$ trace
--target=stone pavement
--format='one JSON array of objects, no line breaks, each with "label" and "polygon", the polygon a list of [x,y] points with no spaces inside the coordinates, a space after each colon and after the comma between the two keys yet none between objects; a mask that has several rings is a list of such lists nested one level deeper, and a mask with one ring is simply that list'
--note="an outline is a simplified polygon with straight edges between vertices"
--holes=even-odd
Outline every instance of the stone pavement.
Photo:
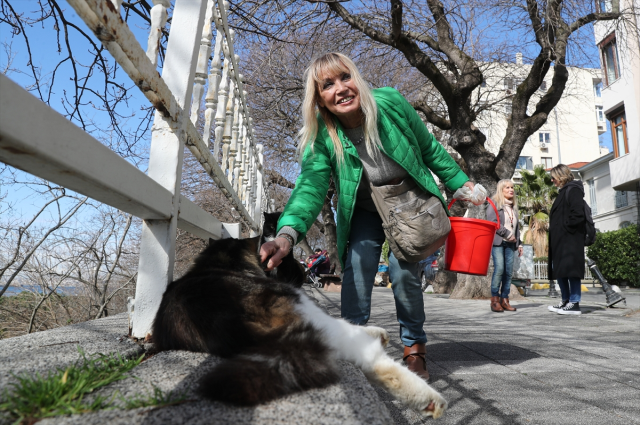
[{"label": "stone pavement", "polygon": [[[100,390],[104,395],[117,391],[126,396],[151,392],[154,385],[164,390],[186,390],[190,400],[183,404],[157,409],[113,410],[42,421],[38,424],[365,424],[415,424],[428,423],[453,424],[640,424],[640,297],[639,290],[626,291],[630,309],[606,309],[597,304],[604,302],[604,295],[598,290],[583,294],[583,316],[561,316],[547,311],[547,305],[556,302],[545,297],[546,291],[535,291],[525,301],[513,302],[519,311],[499,314],[490,312],[488,301],[452,300],[442,295],[425,295],[428,365],[433,384],[449,401],[449,409],[438,422],[423,419],[394,400],[383,390],[371,386],[359,370],[347,363],[341,363],[342,381],[331,387],[295,395],[255,408],[237,408],[196,399],[191,390],[198,377],[216,363],[216,359],[200,353],[166,352],[151,357],[131,372],[131,377]],[[14,372],[42,372],[73,363],[77,358],[77,344],[88,353],[119,352],[129,356],[141,353],[142,348],[125,337],[127,326],[126,315],[118,316],[0,341],[0,388],[4,388]],[[402,353],[391,290],[375,287],[371,324],[387,328],[393,337],[387,352],[398,360]],[[308,294],[334,316],[339,317],[340,294],[307,288]],[[10,422],[0,412],[0,423]],[[634,308],[636,313],[626,317]]]},{"label": "stone pavement", "polygon": [[[607,309],[600,305],[605,299],[603,292],[593,289],[583,294],[582,307],[584,314],[580,316],[562,316],[548,311],[547,306],[558,301],[546,297],[546,291],[534,291],[526,300],[512,303],[519,310],[513,313],[492,313],[488,301],[464,300],[449,300],[447,295],[425,295],[428,369],[432,378],[432,386],[441,392],[449,402],[449,408],[438,424],[640,424],[640,290],[630,290],[623,293],[628,299],[628,309]],[[395,358],[402,358],[402,347],[399,338],[392,293],[388,288],[374,288],[372,316],[369,324],[386,328],[393,336],[387,352]],[[376,389],[397,424],[433,423],[404,408],[380,389]],[[317,296],[332,315],[339,316],[339,294],[316,292]]]}]

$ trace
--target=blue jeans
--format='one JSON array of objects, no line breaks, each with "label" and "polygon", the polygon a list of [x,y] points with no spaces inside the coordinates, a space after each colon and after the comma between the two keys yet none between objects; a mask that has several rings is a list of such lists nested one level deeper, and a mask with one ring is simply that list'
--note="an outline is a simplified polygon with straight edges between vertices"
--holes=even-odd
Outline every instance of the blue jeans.
[{"label": "blue jeans", "polygon": [[561,291],[562,300],[565,301],[567,300],[572,303],[579,303],[581,299],[581,278],[556,278]]},{"label": "blue jeans", "polygon": [[[346,320],[357,325],[365,325],[370,318],[372,290],[385,237],[380,216],[377,212],[371,212],[357,207],[352,215],[347,256],[344,270],[341,294],[341,316]],[[395,300],[398,321],[400,325],[400,338],[405,346],[411,346],[417,343],[427,343],[427,338],[423,326],[425,321],[424,302],[419,275],[419,263],[410,263],[397,260],[391,251],[389,257],[389,273]]]},{"label": "blue jeans", "polygon": [[514,253],[516,250],[516,246],[515,242],[508,242],[504,241],[498,246],[493,246],[492,253],[494,267],[491,284],[491,292],[492,296],[499,296],[502,298],[508,298],[509,296],[513,269]]}]

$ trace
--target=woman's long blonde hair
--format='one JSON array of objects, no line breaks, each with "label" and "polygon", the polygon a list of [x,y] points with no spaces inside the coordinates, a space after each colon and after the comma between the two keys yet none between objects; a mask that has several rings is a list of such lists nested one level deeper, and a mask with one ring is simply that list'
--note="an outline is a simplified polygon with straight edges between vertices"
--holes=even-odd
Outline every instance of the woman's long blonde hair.
[{"label": "woman's long blonde hair", "polygon": [[319,113],[324,121],[334,146],[337,164],[342,165],[344,161],[344,151],[336,130],[336,117],[324,107],[319,106],[319,85],[325,75],[338,75],[342,73],[349,73],[351,78],[358,90],[360,98],[360,106],[365,118],[363,127],[367,151],[375,159],[380,141],[377,129],[377,106],[370,88],[351,59],[340,53],[331,52],[314,59],[305,72],[305,94],[302,107],[303,126],[298,135],[298,149],[301,161],[306,148],[310,143],[312,150],[318,131],[317,114]]},{"label": "woman's long blonde hair", "polygon": [[[515,183],[510,179],[501,179],[497,184],[496,192],[492,198],[497,209],[503,208],[505,203],[505,198],[503,192],[504,187],[509,183],[515,187]],[[514,215],[518,218],[517,198],[514,190],[514,194],[512,207],[514,211]]]}]

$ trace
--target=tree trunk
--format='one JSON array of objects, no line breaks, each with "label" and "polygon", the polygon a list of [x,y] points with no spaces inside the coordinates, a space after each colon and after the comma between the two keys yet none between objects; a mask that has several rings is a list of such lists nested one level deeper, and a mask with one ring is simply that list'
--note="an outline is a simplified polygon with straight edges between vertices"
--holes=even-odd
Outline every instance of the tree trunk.
[{"label": "tree trunk", "polygon": [[300,241],[300,242],[296,245],[302,249],[305,255],[305,258],[310,256],[313,254],[313,250],[308,243],[305,236],[305,238]]},{"label": "tree trunk", "polygon": [[445,267],[444,254],[438,260],[438,272],[434,281],[432,285],[434,290],[434,293],[439,294],[451,294],[454,290],[457,284],[458,275],[459,274],[445,271]]}]

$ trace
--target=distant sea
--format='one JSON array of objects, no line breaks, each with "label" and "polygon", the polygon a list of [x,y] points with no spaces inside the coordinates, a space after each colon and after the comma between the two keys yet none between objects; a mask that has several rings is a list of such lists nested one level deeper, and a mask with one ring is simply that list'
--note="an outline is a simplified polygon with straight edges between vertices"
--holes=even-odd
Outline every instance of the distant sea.
[{"label": "distant sea", "polygon": [[[42,293],[42,288],[38,286],[26,286],[28,287],[20,286],[10,286],[7,290],[4,295],[7,296],[14,296],[24,291]],[[74,287],[57,287],[56,293],[63,295],[77,295],[81,293],[82,288]]]}]

